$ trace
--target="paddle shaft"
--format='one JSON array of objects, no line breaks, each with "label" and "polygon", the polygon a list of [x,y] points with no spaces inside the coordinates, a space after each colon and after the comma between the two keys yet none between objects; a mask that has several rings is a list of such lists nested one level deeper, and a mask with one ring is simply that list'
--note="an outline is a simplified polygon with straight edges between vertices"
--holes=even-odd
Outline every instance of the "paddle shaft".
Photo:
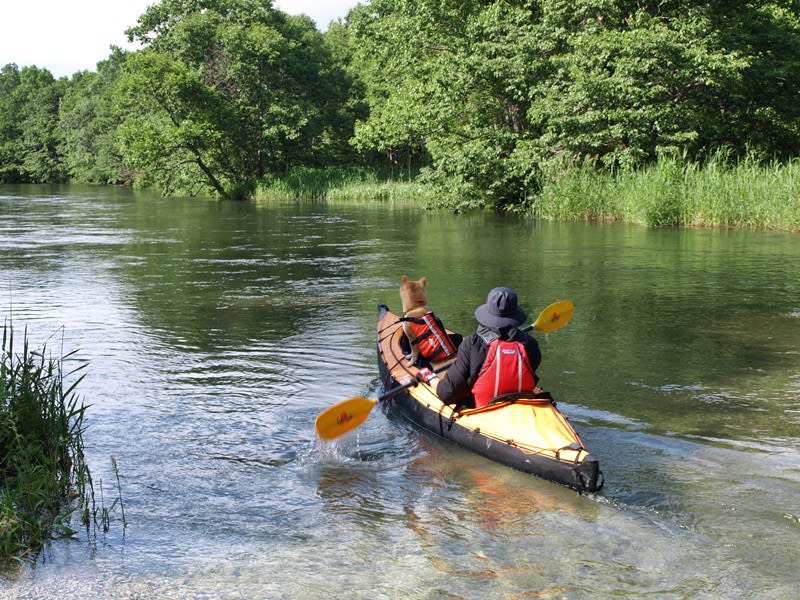
[{"label": "paddle shaft", "polygon": [[[401,392],[411,387],[418,385],[422,380],[416,377],[409,382],[396,387],[386,392],[377,399],[376,403],[390,399],[397,395]],[[434,370],[432,372],[437,374],[446,370],[453,364],[451,363],[447,364]]]}]

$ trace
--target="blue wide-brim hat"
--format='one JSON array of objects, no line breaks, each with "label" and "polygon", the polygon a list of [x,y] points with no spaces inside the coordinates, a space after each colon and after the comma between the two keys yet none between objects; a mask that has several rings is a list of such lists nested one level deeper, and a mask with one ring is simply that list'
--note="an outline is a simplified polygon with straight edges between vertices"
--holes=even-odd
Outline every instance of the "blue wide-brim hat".
[{"label": "blue wide-brim hat", "polygon": [[516,293],[512,289],[505,287],[498,287],[491,290],[488,294],[486,303],[478,307],[475,311],[475,317],[480,324],[493,329],[499,329],[519,326],[527,320],[527,313],[519,307]]}]

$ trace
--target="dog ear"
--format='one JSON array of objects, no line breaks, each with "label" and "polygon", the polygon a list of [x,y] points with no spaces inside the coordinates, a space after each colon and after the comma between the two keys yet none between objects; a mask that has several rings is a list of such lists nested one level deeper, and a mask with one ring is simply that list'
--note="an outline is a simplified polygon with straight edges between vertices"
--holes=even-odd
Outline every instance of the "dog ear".
[{"label": "dog ear", "polygon": [[400,280],[401,284],[404,284],[409,280],[407,276],[405,275],[403,275]]},{"label": "dog ear", "polygon": [[419,282],[423,287],[426,286],[427,280],[427,278],[426,277],[422,277],[419,281]]}]

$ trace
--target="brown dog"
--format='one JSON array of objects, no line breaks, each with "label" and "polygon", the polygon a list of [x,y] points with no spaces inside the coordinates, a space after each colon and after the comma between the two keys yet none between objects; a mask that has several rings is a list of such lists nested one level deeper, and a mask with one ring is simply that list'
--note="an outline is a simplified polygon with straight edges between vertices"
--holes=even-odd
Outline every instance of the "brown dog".
[{"label": "brown dog", "polygon": [[455,346],[446,332],[441,322],[427,306],[428,302],[426,290],[427,278],[423,277],[418,280],[411,280],[404,274],[401,278],[399,291],[403,310],[402,327],[410,346],[410,353],[407,357],[409,366],[416,364],[420,356],[427,361],[443,360],[455,352]]},{"label": "brown dog", "polygon": [[411,280],[406,275],[402,275],[400,282],[400,290],[399,290],[403,313],[406,314],[412,311],[418,313],[413,316],[420,316],[426,313],[428,300],[425,287],[427,283],[427,278],[423,277],[418,280]]}]

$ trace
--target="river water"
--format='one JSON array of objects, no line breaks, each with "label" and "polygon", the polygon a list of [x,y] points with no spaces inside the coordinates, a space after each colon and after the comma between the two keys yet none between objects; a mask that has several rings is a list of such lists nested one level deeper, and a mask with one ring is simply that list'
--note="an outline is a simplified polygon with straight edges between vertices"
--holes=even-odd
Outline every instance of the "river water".
[{"label": "river water", "polygon": [[[0,187],[0,318],[57,354],[77,350],[89,369],[78,390],[88,408],[84,441],[99,503],[108,509],[119,496],[109,527],[50,543],[33,566],[6,575],[0,583],[2,598],[522,599],[538,598],[795,598],[800,581],[796,558],[800,537],[800,235],[788,233],[655,229],[616,224],[535,222],[489,215],[455,215],[387,205],[257,204],[168,199],[113,188]],[[351,396],[381,394],[374,348],[378,302],[399,309],[398,282],[402,274],[428,277],[429,303],[450,328],[469,333],[475,326],[473,311],[495,285],[514,286],[531,317],[556,299],[573,299],[577,310],[568,326],[539,339],[545,357],[538,373],[602,466],[607,484],[599,493],[586,495],[516,472],[427,435],[403,420],[388,403],[360,427],[332,444],[315,440],[314,419],[321,410]]]}]

